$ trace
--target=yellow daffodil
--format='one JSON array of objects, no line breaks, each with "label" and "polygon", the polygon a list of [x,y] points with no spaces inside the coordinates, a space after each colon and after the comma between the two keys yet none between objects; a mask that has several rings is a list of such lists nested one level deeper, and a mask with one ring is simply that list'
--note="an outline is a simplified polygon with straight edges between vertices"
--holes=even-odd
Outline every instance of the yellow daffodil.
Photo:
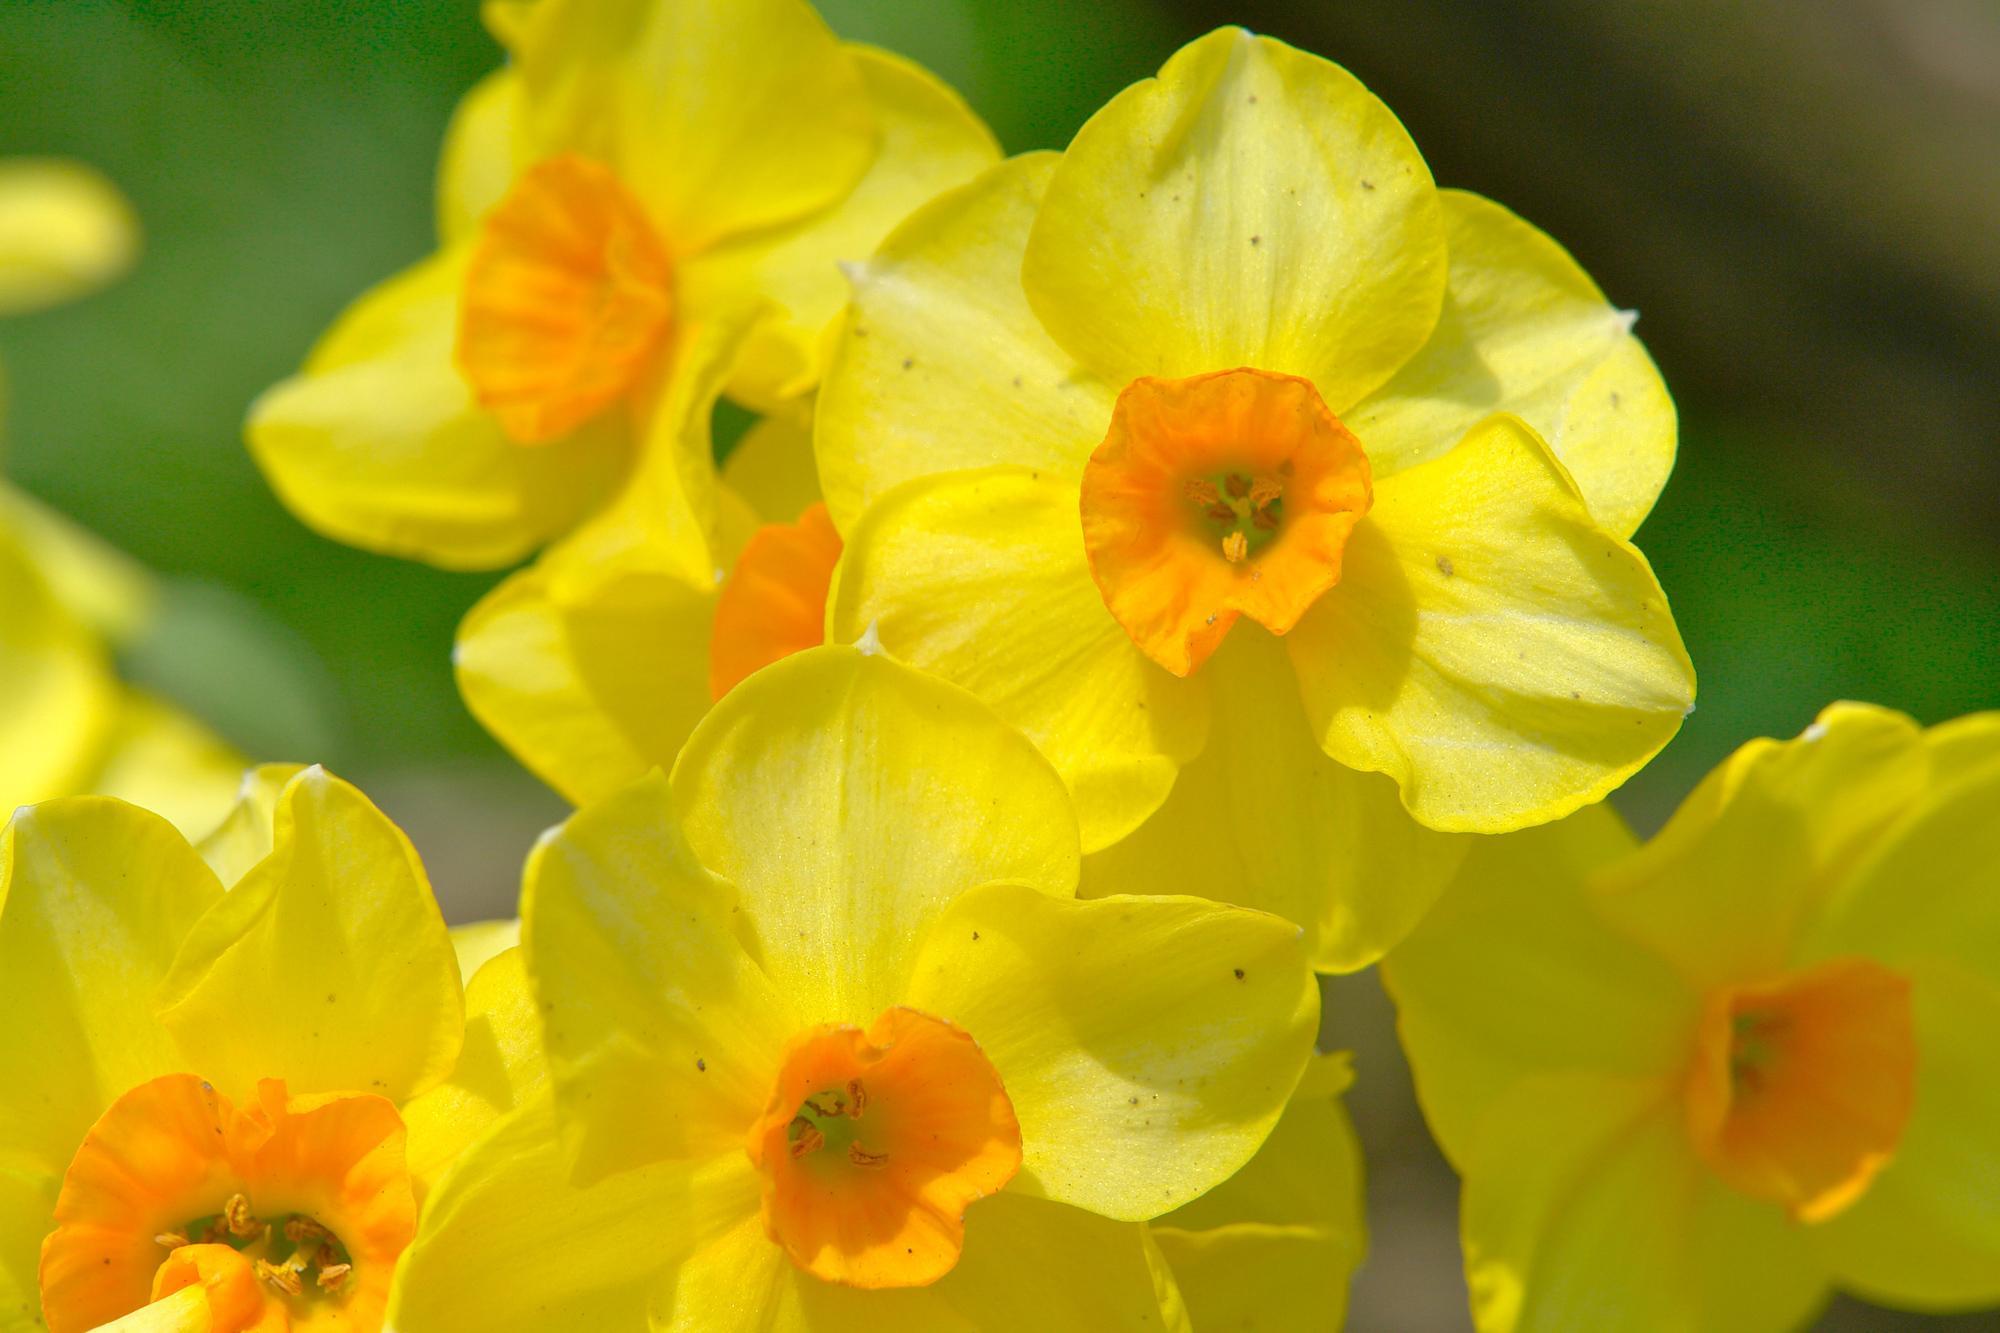
[{"label": "yellow daffodil", "polygon": [[494,957],[462,993],[457,960],[416,855],[402,834],[354,788],[316,769],[260,772],[209,852],[223,865],[249,864],[231,883],[158,816],[114,799],[72,796],[19,810],[0,836],[0,1001],[10,1018],[0,1060],[0,1327],[80,1332],[133,1316],[122,1328],[222,1333],[378,1329],[425,1193],[464,1144],[534,1091],[541,1069],[517,951]]},{"label": "yellow daffodil", "polygon": [[249,444],[280,496],[308,524],[347,543],[454,567],[502,566],[569,530],[624,485],[690,580],[709,579],[718,509],[709,442],[709,409],[722,386],[757,408],[795,410],[820,376],[823,334],[846,300],[837,262],[861,258],[913,206],[972,175],[998,155],[988,132],[947,88],[898,56],[837,41],[803,0],[548,0],[488,5],[489,22],[509,50],[509,65],[468,94],[449,132],[440,173],[440,252],[362,298],[315,348],[302,374],[270,390],[251,411]]},{"label": "yellow daffodil", "polygon": [[1750,743],[1703,782],[1655,839],[1638,848],[1615,815],[1600,806],[1551,827],[1481,844],[1437,909],[1384,964],[1427,1119],[1464,1181],[1462,1225],[1474,1312],[1482,1333],[1568,1329],[1776,1333],[1802,1326],[1833,1286],[1885,1304],[1936,1310],[2000,1304],[2000,1063],[1993,1058],[2000,999],[2000,714],[1983,714],[1923,732],[1903,714],[1846,703],[1830,708],[1796,740]]},{"label": "yellow daffodil", "polygon": [[716,699],[761,665],[823,641],[826,594],[841,546],[818,496],[808,438],[801,427],[767,417],[731,453],[721,475],[722,514],[713,572],[692,579],[643,535],[607,551],[607,521],[593,524],[502,584],[477,605],[462,624],[454,654],[457,679],[470,710],[535,773],[577,804],[608,796],[654,768],[669,766],[694,725]]},{"label": "yellow daffodil", "polygon": [[1075,793],[1090,861],[1085,878],[1186,886],[1300,920],[1325,968],[1365,965],[1410,928],[1465,851],[1446,831],[1498,832],[1556,818],[1612,790],[1672,737],[1692,699],[1693,677],[1659,586],[1629,537],[1672,465],[1673,409],[1629,322],[1554,242],[1492,201],[1438,188],[1392,113],[1336,65],[1233,28],[1198,40],[1094,116],[1064,153],[1016,157],[919,211],[855,274],[854,306],[818,404],[815,441],[828,510],[848,545],[829,609],[829,636],[847,642],[874,623],[888,652],[970,688],[1036,740]]},{"label": "yellow daffodil", "polygon": [[[1146,1223],[1196,1200],[1252,1158],[1284,1110],[1309,1056],[1318,1000],[1297,927],[1273,917],[1188,897],[1076,899],[1079,835],[1064,784],[1035,748],[960,690],[851,647],[820,647],[790,656],[734,688],[695,729],[668,779],[656,775],[581,811],[539,846],[526,873],[522,931],[551,1070],[553,1098],[514,1116],[468,1154],[431,1204],[391,1318],[399,1330],[653,1327],[678,1329],[1155,1328],[1181,1320],[1182,1300]],[[1191,1250],[1215,1218],[1188,1217],[1182,1232]]]},{"label": "yellow daffodil", "polygon": [[29,312],[77,298],[119,275],[129,266],[138,249],[138,231],[130,209],[115,187],[93,170],[81,164],[57,159],[16,158],[0,160],[0,316]]},{"label": "yellow daffodil", "polygon": [[0,686],[0,810],[71,793],[115,795],[164,815],[190,837],[206,834],[229,810],[246,763],[238,753],[180,710],[120,681],[112,661],[112,648],[135,638],[150,626],[156,595],[150,576],[131,561],[31,499],[0,484]]}]

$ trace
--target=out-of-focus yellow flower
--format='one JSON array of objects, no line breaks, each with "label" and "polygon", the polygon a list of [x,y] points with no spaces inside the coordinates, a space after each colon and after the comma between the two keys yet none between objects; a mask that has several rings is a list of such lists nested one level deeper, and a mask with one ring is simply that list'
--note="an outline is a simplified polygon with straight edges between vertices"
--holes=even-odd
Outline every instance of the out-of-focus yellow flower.
[{"label": "out-of-focus yellow flower", "polygon": [[448,136],[440,176],[440,252],[362,298],[323,339],[299,376],[272,389],[252,409],[248,442],[279,494],[312,527],[355,545],[461,568],[505,565],[569,530],[624,485],[632,522],[659,546],[647,557],[700,586],[711,579],[719,514],[709,436],[710,409],[721,388],[759,409],[797,411],[820,376],[824,335],[847,296],[836,263],[863,257],[914,206],[995,160],[992,136],[947,88],[898,56],[837,41],[802,0],[546,0],[487,9],[511,63],[467,95]]},{"label": "out-of-focus yellow flower", "polygon": [[130,209],[115,187],[95,171],[79,163],[53,159],[16,158],[0,160],[0,316],[41,309],[84,295],[127,270],[138,250],[138,230]]},{"label": "out-of-focus yellow flower", "polygon": [[551,1066],[553,1100],[516,1116],[467,1156],[432,1203],[391,1317],[399,1330],[638,1326],[682,1329],[1151,1328],[1184,1326],[1181,1297],[1144,1223],[1193,1201],[1250,1161],[1279,1119],[1309,1057],[1318,996],[1295,925],[1195,898],[1074,898],[1079,859],[1075,819],[1062,782],[1035,748],[960,690],[851,647],[818,647],[771,666],[732,690],[695,730],[674,769],[583,810],[545,839],[530,862],[523,902],[524,943]]},{"label": "out-of-focus yellow flower", "polygon": [[60,795],[90,793],[117,796],[162,814],[192,838],[207,833],[229,810],[246,761],[235,751],[182,711],[118,680],[109,649],[140,637],[151,625],[156,593],[145,570],[32,499],[0,485],[0,653],[0,811]]},{"label": "out-of-focus yellow flower", "polygon": [[0,1326],[92,1329],[168,1298],[130,1327],[233,1330],[302,1327],[363,1333],[379,1328],[399,1256],[411,1241],[423,1196],[465,1144],[540,1088],[543,1072],[518,952],[497,955],[465,986],[420,863],[405,837],[353,787],[316,769],[259,771],[209,853],[226,866],[249,860],[239,879],[224,880],[159,816],[107,797],[69,797],[22,809],[0,834],[0,1004],[10,1016],[0,1053]]},{"label": "out-of-focus yellow flower", "polygon": [[754,669],[823,640],[826,594],[841,547],[818,495],[806,430],[780,418],[765,418],[730,455],[721,475],[723,511],[715,573],[695,581],[662,560],[642,536],[607,553],[607,521],[593,524],[502,584],[476,606],[461,626],[453,660],[461,692],[474,715],[535,773],[575,803],[589,802],[617,791],[655,767],[669,767],[691,729],[714,701]]},{"label": "out-of-focus yellow flower", "polygon": [[2000,994],[2000,714],[1982,714],[1926,731],[1887,709],[1842,703],[1792,741],[1753,741],[1708,777],[1654,840],[1640,849],[1608,808],[1589,808],[1552,827],[1482,843],[1430,918],[1383,964],[1424,1108],[1437,1139],[1464,1179],[1462,1226],[1475,1317],[1481,1330],[1786,1330],[1802,1326],[1833,1285],[1883,1304],[1940,1310],[2000,1303],[2000,1063],[1993,1058]]},{"label": "out-of-focus yellow flower", "polygon": [[1673,736],[1692,700],[1693,676],[1660,588],[1629,541],[1672,465],[1673,409],[1629,323],[1553,241],[1491,201],[1437,188],[1391,112],[1334,64],[1231,28],[1198,40],[1094,116],[1064,153],[1017,157],[914,214],[855,275],[854,308],[818,404],[816,446],[827,505],[848,545],[829,610],[830,637],[847,641],[874,623],[887,651],[972,689],[1037,741],[1075,793],[1095,877],[1200,889],[1305,923],[1323,968],[1367,964],[1412,926],[1463,855],[1463,842],[1436,831],[1500,832],[1559,817],[1615,788]]}]

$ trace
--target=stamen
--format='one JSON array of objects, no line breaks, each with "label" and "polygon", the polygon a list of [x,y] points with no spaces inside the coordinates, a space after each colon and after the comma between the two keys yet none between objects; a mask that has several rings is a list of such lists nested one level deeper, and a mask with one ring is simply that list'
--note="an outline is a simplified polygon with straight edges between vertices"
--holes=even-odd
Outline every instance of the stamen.
[{"label": "stamen", "polygon": [[313,1219],[304,1215],[295,1214],[285,1222],[283,1229],[284,1236],[295,1244],[302,1246],[308,1241],[323,1242],[332,1239],[332,1232]]},{"label": "stamen", "polygon": [[862,1118],[868,1097],[859,1078],[848,1081],[847,1087],[849,1100],[848,1117],[857,1120]]},{"label": "stamen", "polygon": [[1192,478],[1185,483],[1184,494],[1188,499],[1198,504],[1212,506],[1220,503],[1221,497],[1214,483],[1204,478]]},{"label": "stamen", "polygon": [[1228,493],[1231,497],[1239,499],[1243,498],[1251,493],[1251,484],[1249,480],[1237,473],[1229,473],[1225,479],[1225,485]]},{"label": "stamen", "polygon": [[288,1265],[280,1265],[260,1258],[253,1261],[253,1269],[258,1277],[288,1295],[296,1296],[303,1293],[303,1285],[298,1270]]},{"label": "stamen", "polygon": [[1222,541],[1222,550],[1225,557],[1231,564],[1240,563],[1248,554],[1248,542],[1244,534],[1239,530],[1230,532]]},{"label": "stamen", "polygon": [[322,1265],[317,1280],[318,1285],[324,1290],[331,1292],[339,1290],[345,1284],[353,1265],[345,1263]]},{"label": "stamen", "polygon": [[269,1225],[255,1216],[246,1197],[241,1192],[231,1196],[224,1206],[222,1217],[230,1234],[245,1239],[261,1236]]},{"label": "stamen", "polygon": [[866,1150],[857,1142],[851,1142],[849,1146],[849,1161],[858,1166],[869,1167],[877,1167],[885,1165],[888,1160],[888,1152],[874,1153]]},{"label": "stamen", "polygon": [[190,1244],[189,1238],[184,1234],[169,1231],[157,1234],[154,1238],[156,1243],[170,1250],[181,1248]]},{"label": "stamen", "polygon": [[791,1121],[789,1154],[795,1159],[804,1157],[823,1148],[825,1140],[823,1133],[802,1115]]}]

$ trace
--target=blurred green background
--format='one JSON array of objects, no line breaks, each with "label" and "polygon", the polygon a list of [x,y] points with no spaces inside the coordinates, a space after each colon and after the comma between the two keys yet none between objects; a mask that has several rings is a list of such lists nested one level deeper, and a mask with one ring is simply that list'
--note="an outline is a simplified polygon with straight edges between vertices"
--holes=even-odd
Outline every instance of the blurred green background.
[{"label": "blurred green background", "polygon": [[[836,29],[909,52],[957,83],[1012,150],[1060,146],[1096,105],[1215,23],[1239,21],[1345,62],[1399,111],[1443,182],[1488,192],[1562,238],[1617,303],[1634,309],[1683,411],[1681,461],[1640,541],[1657,567],[1700,673],[1700,706],[1672,747],[1617,798],[1642,829],[1655,826],[1702,772],[1751,735],[1796,733],[1831,698],[1871,698],[1933,721],[2000,702],[2000,7],[1984,0],[1611,4],[1574,0],[1496,6],[1405,0],[1220,4],[1187,0],[827,0]],[[170,577],[170,616],[127,669],[190,706],[259,758],[320,759],[361,783],[411,830],[455,916],[505,910],[522,852],[561,808],[487,741],[456,700],[447,657],[455,620],[497,576],[451,575],[349,551],[309,535],[273,502],[239,443],[245,404],[289,370],[348,299],[430,247],[433,156],[453,100],[499,58],[468,0],[8,0],[0,9],[0,154],[73,154],[104,169],[135,201],[147,246],[136,273],[90,301],[0,326],[8,384],[6,469],[16,481]],[[1462,1328],[1448,1178],[1424,1139],[1372,980],[1336,982],[1328,1030],[1362,1055],[1355,1107],[1372,1155],[1375,1254],[1357,1287],[1354,1328]],[[1841,1305],[1825,1328],[1919,1326]]]}]

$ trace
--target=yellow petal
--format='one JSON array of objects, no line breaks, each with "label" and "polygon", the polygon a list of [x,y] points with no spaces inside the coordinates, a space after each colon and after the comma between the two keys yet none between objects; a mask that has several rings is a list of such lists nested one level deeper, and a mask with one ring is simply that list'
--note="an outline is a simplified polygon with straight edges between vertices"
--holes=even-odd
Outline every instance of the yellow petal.
[{"label": "yellow petal", "polygon": [[[1709,774],[1640,853],[1602,873],[1598,908],[1622,930],[1668,960],[1700,988],[1776,974],[1795,963],[1809,915],[1833,877],[1849,869],[1882,830],[1920,794],[1927,770],[1921,734],[1909,717],[1867,705],[1835,704],[1795,740],[1752,740]],[[1871,939],[1862,952],[1876,954]]]},{"label": "yellow petal", "polygon": [[815,428],[820,477],[836,525],[845,533],[868,504],[900,481],[934,473],[1012,462],[1047,474],[1074,477],[1105,434],[1117,389],[1080,370],[1044,330],[1028,306],[1020,281],[1023,246],[1056,158],[1048,153],[1012,158],[918,210],[886,240],[874,257],[853,273],[853,307],[817,403]]},{"label": "yellow petal", "polygon": [[[529,769],[573,802],[584,803],[608,795],[671,760],[708,705],[709,638],[715,603],[714,584],[692,584],[678,574],[653,568],[650,558],[595,560],[584,544],[564,544],[506,580],[473,607],[459,629],[453,665],[461,693],[473,715]],[[567,576],[572,567],[591,571],[587,580]]]},{"label": "yellow petal", "polygon": [[11,1329],[35,1330],[40,1317],[39,1262],[42,1240],[54,1228],[53,1213],[60,1182],[60,1165],[43,1171],[12,1168],[6,1155],[0,1153],[0,1323]]},{"label": "yellow petal", "polygon": [[746,1134],[765,1106],[786,1041],[801,1023],[787,997],[763,974],[734,930],[746,919],[732,890],[697,863],[683,840],[664,779],[657,774],[578,813],[542,841],[528,864],[523,899],[523,931],[530,971],[544,1018],[544,1041],[580,1184],[642,1163],[742,1150]]},{"label": "yellow petal", "polygon": [[728,6],[657,3],[653,0],[541,0],[522,18],[512,43],[523,92],[522,132],[532,157],[572,151],[608,164],[646,205],[671,251],[695,252],[726,236],[787,221],[832,205],[860,180],[880,142],[867,90],[856,64],[804,0],[736,0]]},{"label": "yellow petal", "polygon": [[548,1087],[548,1070],[542,1047],[542,1028],[520,949],[507,947],[469,977],[466,993],[465,1037],[461,1053],[448,1079],[403,1106],[402,1116],[408,1131],[407,1162],[421,1198],[468,1146],[500,1118],[535,1101]]},{"label": "yellow petal", "polygon": [[263,764],[249,769],[241,776],[234,806],[206,837],[197,844],[204,859],[226,887],[234,886],[250,869],[271,853],[278,798],[292,779],[305,770],[302,764]]},{"label": "yellow petal", "polygon": [[1309,1056],[1318,1020],[1318,995],[1297,928],[1274,917],[1190,898],[1117,897],[1086,901],[1049,897],[1012,885],[995,885],[961,895],[931,926],[911,970],[907,1004],[955,1023],[973,1036],[999,1073],[1021,1125],[1023,1164],[1012,1187],[1126,1221],[1157,1217],[1220,1183],[1250,1159],[1279,1117]]},{"label": "yellow petal", "polygon": [[984,883],[1011,883],[1054,896],[1074,893],[1079,857],[1075,817],[1059,776],[1027,740],[958,688],[855,648],[823,647],[795,654],[751,676],[717,704],[687,743],[671,777],[674,806],[701,863],[740,889],[745,930],[753,932],[763,970],[799,1008],[802,1021],[863,1023],[906,998],[902,987],[925,929],[958,893]]},{"label": "yellow petal", "polygon": [[0,627],[0,695],[7,703],[0,711],[0,810],[78,790],[86,780],[114,721],[121,693],[100,646],[82,623],[55,599],[27,551],[7,534],[0,532],[0,602],[7,610]]},{"label": "yellow petal", "polygon": [[746,501],[760,522],[796,522],[805,509],[821,498],[809,426],[781,416],[770,416],[760,419],[731,450],[722,467],[721,477],[728,489]]},{"label": "yellow petal", "polygon": [[2000,710],[1970,714],[1947,722],[1925,731],[1925,744],[1931,759],[1932,782],[1940,787],[1981,767],[2000,757]]},{"label": "yellow petal", "polygon": [[[574,1187],[553,1110],[544,1097],[505,1119],[461,1158],[427,1202],[419,1235],[399,1264],[388,1324],[404,1333],[545,1333],[552,1329],[625,1329],[646,1327],[647,1293],[662,1268],[719,1224],[703,1217],[719,1210],[725,1223],[757,1209],[754,1179],[741,1153],[710,1172],[723,1178],[721,1188],[706,1184],[702,1173],[682,1163],[655,1164],[624,1172],[586,1190]],[[745,1196],[740,1181],[745,1175],[753,1180]]]},{"label": "yellow petal", "polygon": [[284,1078],[295,1096],[315,1092],[374,1092],[400,1102],[442,1081],[458,1056],[463,1032],[463,995],[451,944],[421,864],[407,838],[358,791],[314,765],[285,786],[275,807],[274,848],[196,925],[159,994],[156,1010],[191,1065],[233,1098],[267,1078]]},{"label": "yellow petal", "polygon": [[1361,1148],[1339,1095],[1352,1080],[1351,1055],[1341,1052],[1314,1056],[1288,1108],[1258,1154],[1233,1177],[1199,1199],[1149,1224],[1150,1232],[1168,1262],[1196,1327],[1275,1330],[1314,1327],[1339,1328],[1344,1321],[1349,1282],[1366,1251]]},{"label": "yellow petal", "polygon": [[521,80],[511,68],[502,68],[487,75],[461,98],[451,117],[441,152],[437,190],[438,233],[447,247],[472,233],[486,213],[505,196],[521,166],[515,151]]},{"label": "yellow petal", "polygon": [[76,298],[104,284],[129,268],[138,248],[137,224],[127,203],[107,178],[81,163],[51,159],[17,158],[0,162],[0,315],[20,314]]},{"label": "yellow petal", "polygon": [[2000,1195],[1990,1186],[2000,1168],[1993,1126],[2000,1121],[2000,1072],[1993,1059],[1992,1034],[2000,1028],[2000,982],[1944,960],[1927,960],[1909,966],[1919,1053],[1914,1111],[1894,1157],[1856,1203],[1810,1233],[1842,1286],[1878,1303],[1920,1310],[1966,1309],[2000,1304]]},{"label": "yellow petal", "polygon": [[[1548,440],[1605,528],[1628,537],[1666,480],[1676,446],[1671,402],[1662,417],[1638,367],[1651,368],[1642,350],[1620,357],[1619,377],[1581,401],[1588,381],[1633,339],[1630,315],[1611,307],[1593,281],[1555,241],[1496,202],[1456,190],[1440,192],[1450,260],[1443,311],[1427,342],[1391,379],[1343,418],[1363,441],[1378,479],[1447,452],[1476,424],[1496,411],[1517,415]],[[1583,401],[1589,422],[1574,439],[1570,433],[1572,404]]]},{"label": "yellow petal", "polygon": [[221,896],[221,887],[184,840],[159,816],[108,798],[75,796],[18,811],[0,835],[0,1011],[8,1014],[8,1035],[0,1048],[0,1157],[60,1173],[84,1135],[111,1101],[140,1082],[184,1067],[185,1058],[152,1017],[151,998],[196,920]]},{"label": "yellow petal", "polygon": [[1691,1154],[1676,1102],[1655,1086],[1581,1075],[1537,1080],[1519,1086],[1490,1114],[1466,1170],[1461,1223],[1475,1323],[1481,1333],[1555,1333],[1587,1328],[1594,1333],[1759,1333],[1801,1327],[1826,1295],[1826,1280],[1805,1236],[1780,1209],[1739,1196],[1708,1175]]},{"label": "yellow petal", "polygon": [[1639,551],[1595,525],[1573,484],[1539,439],[1516,419],[1502,416],[1483,422],[1448,454],[1379,482],[1372,509],[1348,543],[1342,579],[1299,624],[1289,640],[1310,715],[1327,753],[1349,765],[1395,777],[1408,811],[1430,827],[1492,833],[1544,822],[1602,798],[1644,764],[1675,734],[1692,703],[1695,678],[1662,592]]},{"label": "yellow petal", "polygon": [[477,403],[453,361],[465,246],[425,261],[361,297],[323,339],[300,374],[269,389],[252,405],[246,429],[249,447],[273,488],[295,515],[318,532],[351,545],[453,568],[491,568],[511,563],[563,531],[604,500],[627,467],[630,429],[612,413],[564,440],[531,448],[514,443]]},{"label": "yellow petal", "polygon": [[1393,782],[1378,774],[1358,772],[1327,757],[1314,742],[1293,673],[1280,645],[1260,630],[1243,626],[1203,667],[1212,702],[1208,741],[1201,754],[1184,767],[1164,805],[1131,834],[1085,859],[1084,894],[1183,890],[1273,913],[1303,925],[1317,970],[1355,971],[1378,959],[1416,924],[1456,869],[1470,840],[1424,828],[1403,811]]},{"label": "yellow petal", "polygon": [[469,988],[474,977],[485,964],[502,953],[517,946],[520,941],[520,923],[518,918],[499,918],[468,923],[450,928],[449,932],[461,978]]},{"label": "yellow petal", "polygon": [[854,641],[872,624],[888,653],[968,689],[1029,736],[1062,774],[1074,797],[1085,849],[1096,850],[1128,833],[1165,801],[1179,766],[1199,752],[1206,728],[1206,684],[1169,676],[1144,656],[1109,612],[1086,564],[1075,484],[1013,468],[996,468],[911,481],[885,496],[850,531],[829,605],[829,630],[834,641]]},{"label": "yellow petal", "polygon": [[1189,1330],[1172,1274],[1141,1224],[1114,1221],[1079,1208],[1037,1198],[1009,1189],[979,1202],[967,1211],[965,1249],[958,1266],[935,1286],[936,1293],[973,1328],[1027,1329],[1090,1333],[1100,1330]]},{"label": "yellow petal", "polygon": [[1516,1079],[1563,1070],[1594,1071],[1608,1076],[1669,1078],[1684,1066],[1701,999],[1660,959],[1613,930],[1597,914],[1586,884],[1601,867],[1630,852],[1634,840],[1610,807],[1599,804],[1553,824],[1513,834],[1477,839],[1457,879],[1417,929],[1385,960],[1381,976],[1398,1009],[1398,1027],[1428,1123],[1447,1158],[1464,1166],[1480,1123]]},{"label": "yellow petal", "polygon": [[1389,109],[1339,66],[1274,40],[1225,27],[1184,47],[1152,78],[1125,90],[1087,123],[1064,154],[1035,224],[1021,272],[1030,302],[1051,334],[1081,362],[1119,384],[1141,375],[1178,376],[1248,366],[1311,378],[1330,408],[1340,414],[1385,380],[1422,345],[1437,318],[1446,277],[1445,239],[1436,190],[1422,158]]},{"label": "yellow petal", "polygon": [[152,1302],[123,1317],[99,1326],[95,1333],[211,1333],[213,1325],[211,1304],[205,1286],[199,1284],[182,1288],[173,1294]]},{"label": "yellow petal", "polygon": [[691,304],[712,288],[754,291],[772,298],[778,309],[752,339],[730,387],[731,397],[768,411],[812,388],[824,369],[827,328],[848,302],[848,287],[838,265],[865,260],[890,230],[915,208],[945,190],[961,185],[999,159],[999,149],[986,127],[951,89],[919,66],[889,53],[851,44],[845,48],[862,75],[882,130],[881,147],[861,182],[832,208],[783,229],[746,237],[691,259],[682,278]]},{"label": "yellow petal", "polygon": [[96,769],[84,784],[89,791],[123,799],[165,816],[187,837],[200,839],[216,829],[232,809],[247,762],[241,754],[188,715],[137,690],[127,690]]},{"label": "yellow petal", "polygon": [[[9,530],[58,602],[102,636],[120,646],[127,645],[151,628],[158,595],[155,578],[145,567],[78,524],[28,494],[0,481],[0,527]],[[19,604],[10,596],[5,602],[10,608]]]}]

